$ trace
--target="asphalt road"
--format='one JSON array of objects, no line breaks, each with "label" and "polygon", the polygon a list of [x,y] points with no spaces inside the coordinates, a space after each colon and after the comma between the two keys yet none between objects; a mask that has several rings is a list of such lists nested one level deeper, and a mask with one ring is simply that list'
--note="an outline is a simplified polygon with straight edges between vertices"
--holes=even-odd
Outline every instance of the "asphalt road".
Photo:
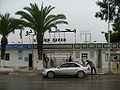
[{"label": "asphalt road", "polygon": [[96,75],[92,76],[90,75],[82,79],[77,78],[73,77],[57,77],[53,79],[50,79],[44,78],[41,76],[16,76],[4,75],[0,75],[0,90],[120,90],[120,75],[100,75],[94,76]]}]

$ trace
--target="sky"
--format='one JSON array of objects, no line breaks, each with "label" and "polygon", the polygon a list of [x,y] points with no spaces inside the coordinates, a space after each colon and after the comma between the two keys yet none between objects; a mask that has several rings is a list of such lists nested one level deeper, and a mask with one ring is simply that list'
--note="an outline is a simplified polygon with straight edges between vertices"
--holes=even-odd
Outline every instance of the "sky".
[{"label": "sky", "polygon": [[[96,1],[98,0],[0,0],[0,13],[3,14],[8,12],[12,15],[10,16],[13,17],[18,18],[20,16],[16,16],[15,13],[16,12],[22,10],[25,6],[29,6],[31,2],[32,3],[37,3],[38,6],[40,6],[43,1],[44,6],[52,5],[52,6],[56,8],[50,13],[55,14],[64,14],[67,18],[68,25],[61,25],[57,27],[61,30],[70,29],[72,30],[75,29],[77,30],[76,35],[76,42],[79,43],[85,41],[85,39],[84,34],[80,34],[86,32],[90,34],[86,37],[89,39],[89,35],[91,34],[91,42],[97,41],[95,42],[101,43],[102,41],[102,43],[106,42],[106,41],[103,34],[100,32],[104,31],[107,32],[107,22],[103,21],[102,22],[99,18],[95,18],[95,14],[100,8],[96,5]],[[66,37],[66,39],[68,43],[72,43],[75,42],[75,34],[73,33],[65,33],[67,34],[61,33],[60,36],[61,38]],[[21,42],[19,35],[19,31],[16,31],[15,34],[10,34],[8,37],[9,43],[13,43],[11,42],[18,43],[20,40]],[[23,42],[26,43],[31,43],[32,39],[32,37],[27,37],[24,35],[25,33],[28,28],[24,31],[22,32],[23,34]],[[54,34],[57,38],[59,35],[59,33],[53,34],[48,34],[46,31],[45,36],[47,38],[49,38],[51,36],[52,39],[54,36]],[[81,38],[82,36],[82,40]]]}]

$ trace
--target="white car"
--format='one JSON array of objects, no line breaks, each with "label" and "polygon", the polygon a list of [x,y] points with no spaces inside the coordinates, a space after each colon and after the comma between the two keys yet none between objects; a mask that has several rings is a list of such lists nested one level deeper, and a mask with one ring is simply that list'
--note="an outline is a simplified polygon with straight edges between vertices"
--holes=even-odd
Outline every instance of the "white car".
[{"label": "white car", "polygon": [[57,75],[75,75],[80,78],[83,78],[85,75],[90,73],[90,71],[89,67],[81,65],[81,64],[74,62],[67,62],[61,65],[56,67],[57,68],[52,68],[46,69],[42,72],[43,76],[47,76],[49,78],[54,78],[56,74]]}]

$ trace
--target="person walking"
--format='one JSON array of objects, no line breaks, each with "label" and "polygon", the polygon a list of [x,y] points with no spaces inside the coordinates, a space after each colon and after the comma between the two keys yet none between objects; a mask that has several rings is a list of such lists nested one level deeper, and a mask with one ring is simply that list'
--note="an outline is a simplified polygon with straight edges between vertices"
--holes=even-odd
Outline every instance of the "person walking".
[{"label": "person walking", "polygon": [[68,61],[71,62],[73,61],[71,54]]},{"label": "person walking", "polygon": [[116,55],[113,59],[112,66],[112,72],[116,74],[118,71],[117,58],[117,57]]},{"label": "person walking", "polygon": [[94,70],[94,74],[97,74],[97,71],[95,66],[93,62],[92,61],[87,59],[86,61],[86,63],[87,61],[86,66],[89,65],[91,68],[91,73],[92,75]]}]

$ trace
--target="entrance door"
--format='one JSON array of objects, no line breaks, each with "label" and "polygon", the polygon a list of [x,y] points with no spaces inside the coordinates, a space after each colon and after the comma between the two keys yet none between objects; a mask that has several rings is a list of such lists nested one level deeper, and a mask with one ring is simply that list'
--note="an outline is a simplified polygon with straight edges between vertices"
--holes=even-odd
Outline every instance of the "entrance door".
[{"label": "entrance door", "polygon": [[102,58],[101,54],[101,50],[98,50],[98,61],[97,66],[98,68],[102,68],[102,61],[101,56]]},{"label": "entrance door", "polygon": [[31,68],[32,70],[33,66],[33,55],[31,54],[29,54],[29,68]]},{"label": "entrance door", "polygon": [[88,54],[86,53],[82,53],[81,56],[81,60],[83,64],[85,64],[84,60],[88,59]]}]

